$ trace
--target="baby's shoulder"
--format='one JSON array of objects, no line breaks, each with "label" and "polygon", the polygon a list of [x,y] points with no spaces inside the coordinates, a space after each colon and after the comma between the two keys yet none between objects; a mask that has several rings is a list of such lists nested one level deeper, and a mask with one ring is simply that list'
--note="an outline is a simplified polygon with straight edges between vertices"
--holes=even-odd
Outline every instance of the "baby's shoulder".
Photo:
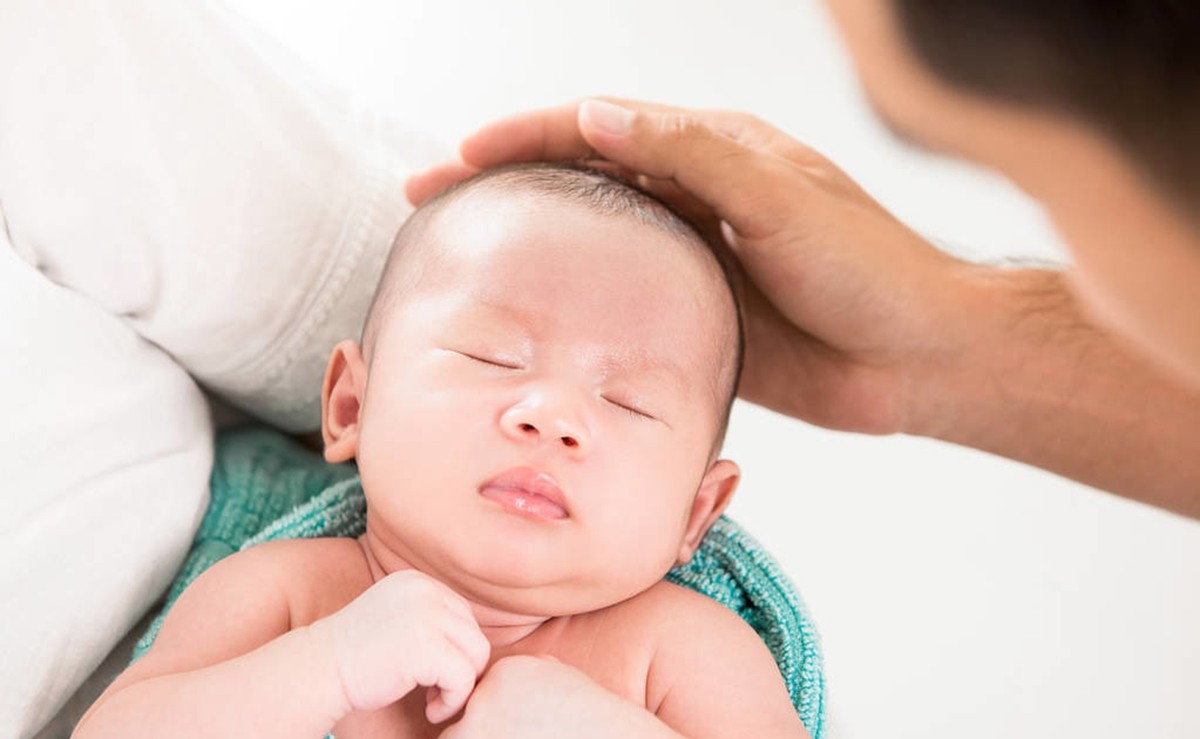
[{"label": "baby's shoulder", "polygon": [[244,579],[268,582],[281,591],[290,612],[293,627],[305,625],[339,609],[372,585],[372,576],[361,546],[354,538],[315,538],[265,542],[241,551],[218,563],[217,567],[236,568]]},{"label": "baby's shoulder", "polygon": [[[769,702],[773,709],[772,715],[787,723],[794,723],[796,718],[773,656],[758,633],[732,610],[712,599],[684,587],[663,582],[630,601],[627,606],[645,626],[651,639],[652,657],[647,669],[644,693],[646,707],[672,725],[692,725],[699,710],[714,721],[718,716],[737,725],[743,718],[727,715],[722,700],[728,698],[736,705],[747,699]],[[729,675],[738,675],[737,684],[731,687],[726,680]]]},{"label": "baby's shoulder", "polygon": [[749,629],[748,625],[732,611],[714,600],[693,590],[664,580],[614,607],[613,616],[626,628],[633,627],[645,634],[658,646],[675,642],[691,642],[698,637],[706,638],[735,630]]},{"label": "baby's shoulder", "polygon": [[242,550],[233,556],[247,561],[254,560],[285,566],[303,565],[324,570],[335,570],[365,566],[363,550],[357,539],[345,537],[325,537],[322,538],[278,540],[264,542]]}]

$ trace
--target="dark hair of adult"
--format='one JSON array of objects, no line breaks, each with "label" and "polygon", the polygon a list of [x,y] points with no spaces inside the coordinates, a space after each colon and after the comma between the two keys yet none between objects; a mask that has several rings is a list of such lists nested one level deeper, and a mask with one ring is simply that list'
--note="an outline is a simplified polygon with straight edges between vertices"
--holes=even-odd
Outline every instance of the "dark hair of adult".
[{"label": "dark hair of adult", "polygon": [[920,60],[938,77],[954,86],[996,98],[1072,115],[1106,136],[1136,164],[1161,192],[1195,220],[1200,222],[1200,4],[1194,0],[893,0],[899,28]]}]

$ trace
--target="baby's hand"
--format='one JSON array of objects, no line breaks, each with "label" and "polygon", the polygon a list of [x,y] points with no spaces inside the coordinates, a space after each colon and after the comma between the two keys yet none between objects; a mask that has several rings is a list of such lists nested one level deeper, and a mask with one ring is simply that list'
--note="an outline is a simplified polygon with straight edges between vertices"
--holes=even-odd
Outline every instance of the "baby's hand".
[{"label": "baby's hand", "polygon": [[680,737],[647,710],[610,692],[580,670],[548,656],[516,655],[500,659],[493,665],[472,695],[462,719],[439,735],[439,739],[594,739],[606,739],[630,737]]},{"label": "baby's hand", "polygon": [[376,710],[397,701],[419,685],[429,687],[425,716],[433,723],[444,721],[461,710],[489,659],[490,645],[474,618],[467,601],[442,584],[415,570],[402,570],[380,580],[339,611],[312,624],[312,631],[331,648],[350,710]]}]

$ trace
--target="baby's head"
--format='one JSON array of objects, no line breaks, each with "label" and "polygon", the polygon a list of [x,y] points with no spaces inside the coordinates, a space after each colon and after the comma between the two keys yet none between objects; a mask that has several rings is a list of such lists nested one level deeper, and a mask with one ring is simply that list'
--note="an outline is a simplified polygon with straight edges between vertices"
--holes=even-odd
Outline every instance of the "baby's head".
[{"label": "baby's head", "polygon": [[737,486],[737,466],[717,458],[742,362],[740,322],[727,274],[701,236],[660,202],[605,174],[557,165],[533,165],[488,171],[445,192],[413,214],[398,235],[365,325],[361,344],[344,340],[332,355],[321,395],[326,458],[336,462],[356,457],[369,506],[368,537],[401,560],[438,578],[473,600],[520,613],[550,615],[588,611],[626,599],[655,583],[675,563],[688,559]]}]

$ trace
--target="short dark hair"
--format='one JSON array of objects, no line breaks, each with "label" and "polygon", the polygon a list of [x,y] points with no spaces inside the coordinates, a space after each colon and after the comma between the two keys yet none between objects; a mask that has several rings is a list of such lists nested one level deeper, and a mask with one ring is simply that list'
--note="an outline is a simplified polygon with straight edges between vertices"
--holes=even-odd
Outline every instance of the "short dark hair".
[{"label": "short dark hair", "polygon": [[432,256],[420,247],[423,236],[434,219],[446,206],[471,192],[486,190],[547,196],[603,214],[631,218],[670,234],[685,245],[692,245],[711,254],[719,267],[733,307],[735,340],[732,356],[722,370],[728,369],[726,387],[718,388],[720,403],[715,451],[723,441],[732,405],[741,376],[745,353],[743,320],[729,257],[720,247],[709,242],[698,228],[657,197],[606,171],[570,163],[537,162],[507,165],[487,170],[450,187],[422,205],[406,220],[397,233],[364,323],[361,340],[364,351],[369,359],[376,338],[389,312],[411,281],[411,274],[420,272],[421,262]]},{"label": "short dark hair", "polygon": [[1059,111],[1076,117],[1109,138],[1146,173],[1150,180],[1193,219],[1200,219],[1200,4],[1192,0],[893,0],[898,26],[921,61],[937,76],[954,86],[1017,103]]}]

